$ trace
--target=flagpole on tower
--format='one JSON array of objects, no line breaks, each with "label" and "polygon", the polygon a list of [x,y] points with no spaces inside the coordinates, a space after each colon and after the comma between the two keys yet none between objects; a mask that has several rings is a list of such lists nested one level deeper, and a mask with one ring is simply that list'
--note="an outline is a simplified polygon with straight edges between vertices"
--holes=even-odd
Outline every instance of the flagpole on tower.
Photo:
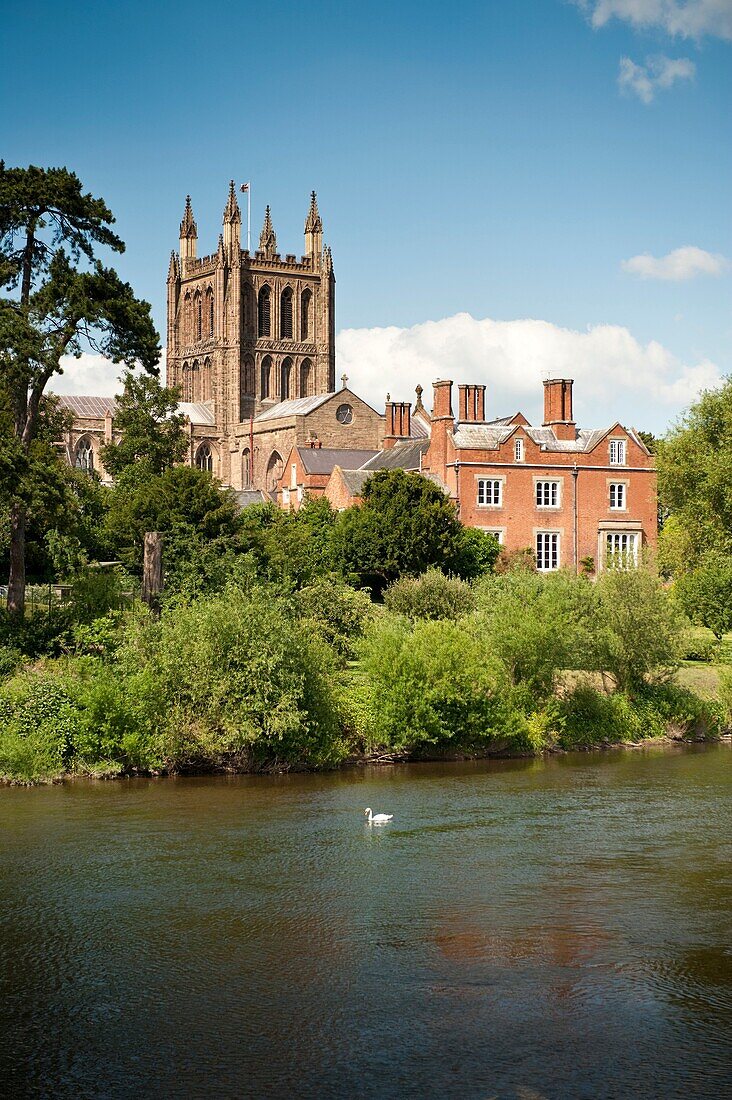
[{"label": "flagpole on tower", "polygon": [[247,251],[251,252],[251,182],[249,181],[241,185],[241,191],[247,193]]}]

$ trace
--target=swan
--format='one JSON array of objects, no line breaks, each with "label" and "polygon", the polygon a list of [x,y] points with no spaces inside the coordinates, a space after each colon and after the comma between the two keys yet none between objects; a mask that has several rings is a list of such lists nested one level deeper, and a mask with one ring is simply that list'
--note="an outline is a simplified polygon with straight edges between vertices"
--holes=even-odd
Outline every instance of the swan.
[{"label": "swan", "polygon": [[378,825],[382,825],[387,823],[392,820],[394,815],[381,813],[373,815],[371,808],[366,808],[364,812],[367,818],[369,824]]}]

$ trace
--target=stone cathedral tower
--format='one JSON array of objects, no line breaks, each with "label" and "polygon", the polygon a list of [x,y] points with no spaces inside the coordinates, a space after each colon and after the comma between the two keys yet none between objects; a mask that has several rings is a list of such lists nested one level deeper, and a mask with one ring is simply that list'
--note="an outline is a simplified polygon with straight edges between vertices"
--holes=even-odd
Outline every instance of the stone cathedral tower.
[{"label": "stone cathedral tower", "polygon": [[[167,284],[167,383],[180,389],[182,401],[204,407],[198,415],[208,419],[206,434],[216,451],[215,471],[223,482],[239,487],[248,477],[241,474],[241,457],[252,434],[254,418],[282,402],[335,391],[335,281],[330,249],[323,245],[323,227],[314,191],[305,223],[305,251],[299,260],[292,254],[280,255],[268,205],[257,251],[252,254],[241,246],[241,216],[233,180],[223,214],[223,230],[215,253],[197,257],[197,229],[189,196],[180,227],[179,251],[171,255]],[[257,481],[251,469],[249,484]]]}]

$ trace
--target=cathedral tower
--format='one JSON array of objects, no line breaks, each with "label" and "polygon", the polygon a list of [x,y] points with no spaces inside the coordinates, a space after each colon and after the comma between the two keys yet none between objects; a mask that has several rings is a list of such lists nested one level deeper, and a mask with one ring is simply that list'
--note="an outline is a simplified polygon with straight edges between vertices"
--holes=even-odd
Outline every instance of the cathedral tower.
[{"label": "cathedral tower", "polygon": [[270,209],[267,205],[258,249],[253,254],[241,248],[241,217],[235,186],[231,181],[223,216],[223,229],[216,252],[197,258],[197,229],[189,196],[180,228],[179,253],[172,256],[168,276],[167,383],[180,389],[182,401],[207,405],[219,454],[218,471],[222,481],[237,485],[239,479],[234,473],[238,454],[250,432],[252,418],[283,401],[335,391],[335,280],[330,249],[323,246],[323,227],[314,191],[305,223],[305,254],[298,260],[294,254],[280,255]]}]

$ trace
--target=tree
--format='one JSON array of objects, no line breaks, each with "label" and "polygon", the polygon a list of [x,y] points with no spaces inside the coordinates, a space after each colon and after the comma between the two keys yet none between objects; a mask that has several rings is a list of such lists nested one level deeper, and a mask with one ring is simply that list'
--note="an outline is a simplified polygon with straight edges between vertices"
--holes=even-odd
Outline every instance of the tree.
[{"label": "tree", "polygon": [[121,434],[120,442],[107,444],[101,448],[101,458],[107,472],[114,477],[119,476],[123,470],[144,460],[153,475],[159,475],[183,459],[188,444],[184,427],[185,417],[177,412],[179,397],[177,389],[164,387],[155,376],[137,375],[127,370],[123,377],[124,391],[116,400],[115,427]]},{"label": "tree", "polygon": [[673,590],[678,603],[692,622],[710,629],[719,642],[726,632],[732,631],[732,557],[711,553],[702,558],[696,568],[680,575],[675,582]]},{"label": "tree", "polygon": [[[98,244],[121,254],[125,246],[111,228],[115,218],[102,199],[83,193],[78,176],[64,168],[8,168],[0,161],[0,288],[13,294],[0,298],[0,384],[9,405],[17,462],[29,455],[41,423],[43,395],[53,375],[62,371],[61,358],[67,354],[80,355],[84,345],[130,367],[139,364],[153,373],[159,358],[159,339],[151,320],[149,304],[136,298],[131,287],[95,257]],[[8,607],[15,615],[23,615],[25,599],[25,532],[28,501],[21,481],[10,502],[10,556]]]},{"label": "tree", "polygon": [[366,481],[363,491],[363,504],[340,513],[334,533],[335,551],[343,572],[358,575],[378,592],[402,575],[418,576],[431,566],[436,566],[447,572],[453,572],[459,557],[463,529],[456,515],[454,505],[436,484],[421,474],[396,469],[378,471]]},{"label": "tree", "polygon": [[719,390],[704,393],[690,409],[680,424],[673,429],[658,447],[659,495],[670,512],[672,522],[666,523],[662,534],[660,555],[662,563],[676,572],[693,569],[698,561],[711,550],[727,555],[732,554],[732,378]]}]

